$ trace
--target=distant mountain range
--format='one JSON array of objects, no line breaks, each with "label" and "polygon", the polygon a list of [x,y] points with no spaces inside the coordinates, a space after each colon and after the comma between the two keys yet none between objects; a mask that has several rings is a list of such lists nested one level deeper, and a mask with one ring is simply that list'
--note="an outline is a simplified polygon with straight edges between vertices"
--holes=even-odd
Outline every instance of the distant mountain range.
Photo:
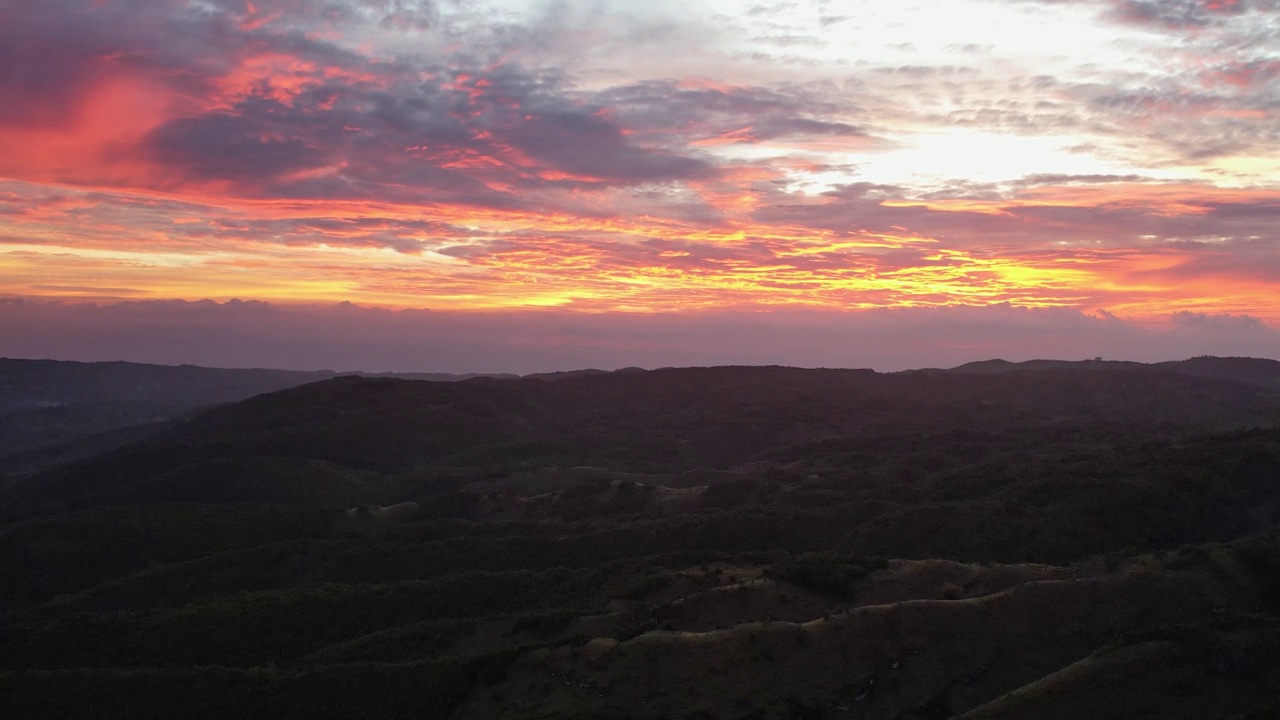
[{"label": "distant mountain range", "polygon": [[[183,365],[178,367],[120,362],[81,362],[42,360],[0,359],[0,469],[5,465],[27,467],[42,463],[52,449],[61,448],[52,456],[77,455],[137,436],[131,429],[181,417],[198,408],[238,401],[256,395],[340,376],[332,371],[311,372],[263,369],[222,369]],[[475,376],[434,373],[365,373],[370,376],[437,381],[463,380]],[[76,446],[60,447],[101,434],[106,435]]]},{"label": "distant mountain range", "polygon": [[1020,371],[1073,369],[1080,370],[1137,371],[1148,369],[1162,370],[1191,376],[1212,377],[1253,383],[1266,386],[1280,386],[1280,361],[1253,358],[1201,356],[1185,360],[1161,362],[1149,364],[1125,361],[1108,361],[1100,359],[1081,361],[1035,360],[1016,363],[998,359],[968,363],[951,369],[946,372],[970,374],[1000,374]]},{"label": "distant mountain range", "polygon": [[[148,426],[185,416],[200,408],[239,401],[261,394],[342,376],[357,376],[432,381],[460,381],[480,377],[515,380],[519,376],[433,373],[348,373],[262,369],[220,369],[186,365],[178,367],[120,362],[89,363],[45,360],[0,359],[0,477],[8,471],[30,470],[60,459],[85,456],[140,436]],[[1016,363],[1000,360],[976,362],[943,371],[909,371],[905,373],[938,372],[972,375],[992,375],[1031,371],[1058,370],[1159,371],[1249,383],[1269,387],[1280,387],[1280,362],[1262,359],[1201,357],[1182,361],[1150,364],[1110,361],[1066,361],[1038,360]],[[558,380],[608,374],[605,370],[587,370],[529,375],[527,379]],[[636,367],[613,371],[619,374],[646,372]]]}]

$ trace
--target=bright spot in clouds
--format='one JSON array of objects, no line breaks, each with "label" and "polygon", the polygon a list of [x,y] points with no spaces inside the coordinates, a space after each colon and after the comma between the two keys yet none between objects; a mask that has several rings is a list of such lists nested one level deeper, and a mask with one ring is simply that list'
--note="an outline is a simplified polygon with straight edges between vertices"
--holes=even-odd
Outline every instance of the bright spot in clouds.
[{"label": "bright spot in clouds", "polygon": [[920,184],[926,186],[944,181],[1003,182],[1038,174],[1083,175],[1123,174],[1125,168],[1106,162],[1089,154],[1071,151],[1069,137],[1003,135],[989,132],[952,129],[938,132],[922,133],[904,138],[905,148],[867,156],[858,166],[858,174],[870,182],[905,185]]}]

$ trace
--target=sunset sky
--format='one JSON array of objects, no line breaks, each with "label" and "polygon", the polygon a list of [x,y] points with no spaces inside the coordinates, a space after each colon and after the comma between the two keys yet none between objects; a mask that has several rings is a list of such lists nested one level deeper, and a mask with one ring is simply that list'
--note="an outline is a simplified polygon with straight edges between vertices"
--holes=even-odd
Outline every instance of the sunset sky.
[{"label": "sunset sky", "polygon": [[427,0],[0,0],[0,354],[231,365],[262,364],[370,369],[524,371],[600,366],[768,362],[898,368],[993,358],[1120,356],[1151,361],[1202,353],[1280,355],[1280,0],[797,0],[790,2]]}]

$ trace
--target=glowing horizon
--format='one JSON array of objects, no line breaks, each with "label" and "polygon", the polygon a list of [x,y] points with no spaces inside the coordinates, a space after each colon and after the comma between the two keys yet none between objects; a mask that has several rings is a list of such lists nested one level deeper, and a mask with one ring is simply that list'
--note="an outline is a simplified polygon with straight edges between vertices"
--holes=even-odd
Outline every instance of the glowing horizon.
[{"label": "glowing horizon", "polygon": [[321,4],[281,0],[61,0],[0,9],[0,295],[74,301],[239,299],[484,312],[547,308],[576,313],[883,309],[1002,305],[1111,314],[1141,325],[1170,324],[1176,313],[1241,316],[1280,326],[1280,1],[1264,0],[957,0],[945,4],[861,3],[532,3],[513,0],[334,0]]}]

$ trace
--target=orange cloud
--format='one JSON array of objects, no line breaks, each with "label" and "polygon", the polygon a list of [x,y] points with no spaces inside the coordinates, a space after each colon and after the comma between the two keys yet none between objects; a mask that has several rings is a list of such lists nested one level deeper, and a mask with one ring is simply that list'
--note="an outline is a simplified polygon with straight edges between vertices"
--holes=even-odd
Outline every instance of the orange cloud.
[{"label": "orange cloud", "polygon": [[[853,154],[884,146],[896,126],[924,121],[872,113],[843,98],[850,85],[779,83],[766,87],[696,78],[622,81],[602,89],[554,69],[452,56],[385,59],[330,39],[342,34],[300,4],[248,3],[210,21],[205,10],[135,34],[102,32],[80,15],[60,52],[66,64],[0,85],[0,209],[0,294],[69,297],[267,298],[299,302],[350,300],[399,308],[430,306],[465,310],[528,307],[657,313],[698,309],[936,307],[1009,303],[1020,308],[1112,309],[1140,319],[1166,317],[1175,309],[1279,319],[1280,262],[1273,246],[1280,194],[1262,179],[1245,187],[1098,176],[1034,176],[1006,183],[903,187],[864,182]],[[1260,110],[1203,94],[1097,91],[1117,116],[1132,114],[1121,135],[1166,112],[1190,109],[1213,122],[1257,122]],[[1275,63],[1220,61],[1195,79],[1253,88],[1275,80]],[[1234,3],[1207,3],[1197,9],[1228,14]],[[175,26],[187,33],[180,44],[165,41]]]}]

